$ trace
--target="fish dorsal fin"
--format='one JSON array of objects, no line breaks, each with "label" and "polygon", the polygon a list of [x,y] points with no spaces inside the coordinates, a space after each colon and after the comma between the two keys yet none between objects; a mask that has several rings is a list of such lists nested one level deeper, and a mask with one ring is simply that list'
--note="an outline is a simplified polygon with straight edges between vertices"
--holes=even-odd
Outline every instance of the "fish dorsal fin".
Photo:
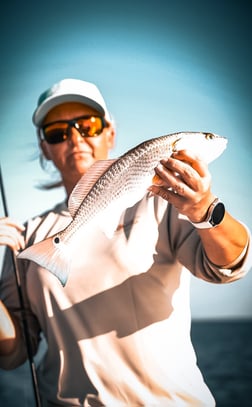
[{"label": "fish dorsal fin", "polygon": [[68,208],[70,213],[73,218],[76,213],[82,202],[85,198],[93,186],[101,176],[117,159],[108,159],[106,160],[99,160],[94,163],[81,178],[74,188],[69,198],[68,203]]}]

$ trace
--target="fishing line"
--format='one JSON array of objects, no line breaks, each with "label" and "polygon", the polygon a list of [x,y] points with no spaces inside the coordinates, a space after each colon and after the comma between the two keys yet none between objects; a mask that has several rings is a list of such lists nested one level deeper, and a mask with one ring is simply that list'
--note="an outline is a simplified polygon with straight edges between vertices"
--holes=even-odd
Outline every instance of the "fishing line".
[{"label": "fishing line", "polygon": [[[16,257],[13,250],[11,250],[11,256],[16,283],[21,313],[25,342],[29,363],[31,374],[32,381],[33,385],[34,395],[37,407],[41,407],[41,403],[40,401],[38,384],[36,372],[36,368],[33,357],[32,351],[32,347],[29,334],[28,326],[28,322],[26,318],[26,313],[24,304],[24,300],[22,290],[19,270]],[[4,211],[4,215],[7,217],[9,216],[8,211],[6,198],[1,168],[0,164],[0,185],[2,202]]]}]

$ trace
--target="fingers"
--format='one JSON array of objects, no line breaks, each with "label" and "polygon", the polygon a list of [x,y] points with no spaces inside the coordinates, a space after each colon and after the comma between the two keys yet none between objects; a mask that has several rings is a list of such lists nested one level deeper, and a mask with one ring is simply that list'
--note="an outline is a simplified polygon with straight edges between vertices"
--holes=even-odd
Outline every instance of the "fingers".
[{"label": "fingers", "polygon": [[[165,188],[160,186],[155,185],[151,185],[148,189],[152,194],[162,197],[164,200],[168,201],[172,204],[177,208],[179,209],[179,207],[176,203],[176,193],[174,190]],[[179,199],[181,200],[182,198],[180,197]]]},{"label": "fingers", "polygon": [[210,190],[211,180],[211,176],[206,163],[201,160],[192,152],[185,150],[181,150],[172,154],[169,158],[161,160],[160,165],[157,166],[155,170],[155,175],[153,178],[153,184],[149,189],[153,194],[158,195],[172,204],[182,213],[194,219],[198,219],[203,217],[213,196]]},{"label": "fingers", "polygon": [[211,180],[211,176],[205,163],[200,161],[190,153],[184,151],[175,153],[167,159],[161,160],[161,164],[155,168],[156,174],[153,179],[153,184],[171,189],[183,196],[191,197],[194,192],[205,192],[209,187]]},{"label": "fingers", "polygon": [[8,217],[4,217],[0,218],[0,228],[1,226],[2,225],[14,227],[20,232],[23,232],[25,230],[25,226],[24,228],[23,224]]},{"label": "fingers", "polygon": [[176,159],[186,163],[197,172],[200,176],[204,177],[208,171],[208,167],[206,163],[198,156],[193,153],[192,151],[186,150],[179,150],[181,151],[177,151],[172,154],[171,158],[176,158]]},{"label": "fingers", "polygon": [[3,217],[5,218],[0,218],[0,245],[7,246],[9,246],[12,250],[17,251],[24,248],[25,244],[23,235],[21,234],[25,229],[25,228],[22,224],[11,219],[7,217]]},{"label": "fingers", "polygon": [[174,186],[179,178],[190,188],[195,191],[202,187],[209,185],[211,178],[207,165],[193,154],[184,150],[175,153],[169,158],[166,160],[162,160],[161,163],[164,168],[168,170],[166,176],[167,182],[171,182]]}]

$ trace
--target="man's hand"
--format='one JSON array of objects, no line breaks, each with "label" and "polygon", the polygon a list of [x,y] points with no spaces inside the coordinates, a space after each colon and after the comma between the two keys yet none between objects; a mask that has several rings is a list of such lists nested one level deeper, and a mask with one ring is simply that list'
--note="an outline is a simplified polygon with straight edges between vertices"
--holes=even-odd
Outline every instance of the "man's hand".
[{"label": "man's hand", "polygon": [[25,230],[24,226],[21,224],[13,220],[8,217],[2,217],[4,218],[0,218],[0,245],[2,245],[9,246],[12,250],[17,251],[24,248],[24,238],[21,233]]},{"label": "man's hand", "polygon": [[148,189],[154,194],[160,196],[175,206],[180,213],[188,217],[193,222],[200,222],[204,220],[206,216],[209,207],[215,198],[211,191],[211,175],[205,162],[188,150],[180,150],[182,151],[175,152],[167,159],[161,161],[160,165],[155,170],[156,174],[153,179],[153,185]]}]

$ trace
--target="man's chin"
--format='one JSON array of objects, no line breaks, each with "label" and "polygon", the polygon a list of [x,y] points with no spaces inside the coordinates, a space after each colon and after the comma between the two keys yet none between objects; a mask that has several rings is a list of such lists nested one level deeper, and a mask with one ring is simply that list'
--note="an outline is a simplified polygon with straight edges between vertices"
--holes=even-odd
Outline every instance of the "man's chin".
[{"label": "man's chin", "polygon": [[77,170],[82,172],[87,170],[95,161],[91,155],[87,153],[75,153],[75,154],[68,158],[68,162],[72,168],[76,168]]},{"label": "man's chin", "polygon": [[90,167],[91,167],[94,162],[93,160],[89,160],[88,162],[82,163],[78,165],[75,166],[75,169],[76,173],[80,175],[80,177],[85,174]]}]

